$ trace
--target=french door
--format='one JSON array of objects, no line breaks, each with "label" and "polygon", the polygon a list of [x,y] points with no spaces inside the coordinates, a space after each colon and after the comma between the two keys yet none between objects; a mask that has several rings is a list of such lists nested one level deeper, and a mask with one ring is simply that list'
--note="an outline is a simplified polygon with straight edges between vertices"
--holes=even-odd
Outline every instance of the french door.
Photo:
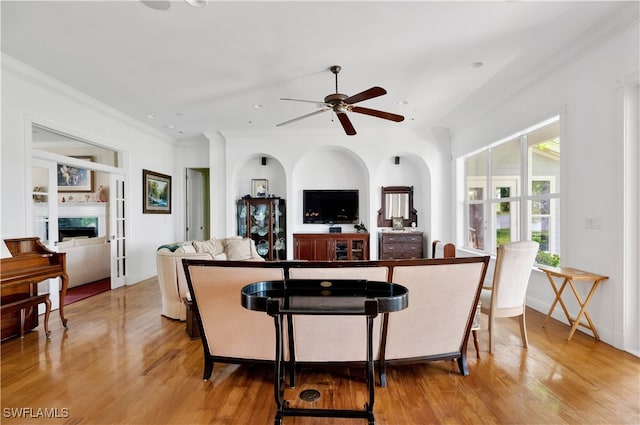
[{"label": "french door", "polygon": [[110,186],[109,203],[110,207],[109,218],[110,223],[109,228],[110,233],[109,237],[111,257],[111,289],[113,289],[124,286],[126,282],[127,266],[127,254],[126,245],[127,229],[126,222],[127,218],[126,214],[125,185],[125,176],[117,174],[110,174]]},{"label": "french door", "polygon": [[[57,196],[56,163],[35,158],[32,161],[32,181],[38,182],[38,185],[33,187],[31,198],[31,226],[33,235],[39,237],[41,242],[51,250],[56,251],[55,245],[58,240],[58,219]],[[57,278],[47,280],[48,290],[52,304],[52,310],[58,309],[60,304],[59,300],[60,280]],[[44,305],[40,304],[38,307],[40,314],[44,313]]]}]

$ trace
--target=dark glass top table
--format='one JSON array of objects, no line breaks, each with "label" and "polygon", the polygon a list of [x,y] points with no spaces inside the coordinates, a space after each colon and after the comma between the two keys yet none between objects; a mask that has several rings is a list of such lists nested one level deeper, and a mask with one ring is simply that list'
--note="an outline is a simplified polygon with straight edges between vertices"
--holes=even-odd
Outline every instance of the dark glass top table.
[{"label": "dark glass top table", "polygon": [[[243,307],[250,310],[265,312],[274,318],[276,333],[276,345],[274,379],[274,390],[277,409],[274,424],[281,425],[284,416],[337,417],[367,419],[369,425],[375,425],[375,419],[373,413],[374,393],[373,324],[373,320],[378,314],[400,311],[408,307],[408,290],[403,286],[387,282],[344,279],[331,280],[317,279],[292,279],[286,280],[257,282],[244,287],[241,292],[241,302]],[[288,402],[284,400],[285,362],[283,356],[284,344],[283,317],[292,315],[361,315],[367,318],[367,343],[366,378],[370,401],[364,405],[364,410],[340,409],[322,409],[290,408]]]}]

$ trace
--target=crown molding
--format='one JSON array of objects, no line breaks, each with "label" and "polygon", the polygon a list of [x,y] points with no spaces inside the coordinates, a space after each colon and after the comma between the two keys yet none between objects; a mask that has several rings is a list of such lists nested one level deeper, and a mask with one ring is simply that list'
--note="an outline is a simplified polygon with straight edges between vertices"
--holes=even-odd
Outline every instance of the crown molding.
[{"label": "crown molding", "polygon": [[84,105],[100,114],[108,116],[125,125],[129,126],[158,138],[162,141],[174,146],[177,145],[177,140],[138,120],[72,87],[22,62],[3,52],[2,51],[1,64],[2,73],[9,73],[23,79],[28,82],[39,86],[45,89],[50,90],[64,97]]},{"label": "crown molding", "polygon": [[516,84],[498,94],[494,93],[490,101],[479,102],[482,106],[467,114],[450,126],[452,135],[481,120],[499,105],[504,103],[514,98],[519,94],[539,83],[550,76],[582,58],[638,23],[640,18],[640,9],[638,2],[630,1],[604,20],[600,22],[600,26],[596,28],[590,28],[575,39],[574,43],[553,55],[550,59],[530,73]]}]

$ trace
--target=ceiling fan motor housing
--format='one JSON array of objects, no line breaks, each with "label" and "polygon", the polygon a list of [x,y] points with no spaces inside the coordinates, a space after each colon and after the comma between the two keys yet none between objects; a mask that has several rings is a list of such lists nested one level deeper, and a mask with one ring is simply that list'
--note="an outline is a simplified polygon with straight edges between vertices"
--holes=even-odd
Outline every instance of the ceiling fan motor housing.
[{"label": "ceiling fan motor housing", "polygon": [[343,101],[349,97],[346,94],[336,93],[326,96],[324,100],[325,104],[330,104],[335,112],[346,112],[348,109],[348,105]]}]

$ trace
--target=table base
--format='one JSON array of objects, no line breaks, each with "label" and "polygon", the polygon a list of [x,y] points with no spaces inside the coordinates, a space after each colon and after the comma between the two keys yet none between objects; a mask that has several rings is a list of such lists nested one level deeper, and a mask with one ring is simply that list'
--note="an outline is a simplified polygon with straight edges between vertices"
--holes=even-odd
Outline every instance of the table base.
[{"label": "table base", "polygon": [[[576,269],[565,267],[560,268],[546,267],[539,267],[545,273],[555,295],[555,298],[543,322],[543,328],[557,305],[559,303],[570,326],[570,331],[567,341],[571,340],[578,326],[581,326],[592,331],[594,339],[598,341],[600,340],[597,330],[587,310],[587,308],[600,282],[609,278],[608,277],[595,274]],[[568,285],[570,287],[580,307],[580,311],[575,318],[571,316],[562,298],[563,292]],[[574,284],[574,280],[592,281],[591,287],[585,300],[583,300]],[[563,278],[562,283],[558,289],[554,281],[554,277]],[[582,321],[583,316],[588,321],[586,323]]]}]

